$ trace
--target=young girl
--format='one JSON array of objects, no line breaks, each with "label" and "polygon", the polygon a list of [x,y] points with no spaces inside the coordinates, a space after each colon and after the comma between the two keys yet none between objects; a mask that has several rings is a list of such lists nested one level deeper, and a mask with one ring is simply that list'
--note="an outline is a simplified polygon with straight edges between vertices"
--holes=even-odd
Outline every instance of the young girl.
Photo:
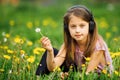
[{"label": "young girl", "polygon": [[[45,62],[48,70],[49,71],[53,71],[55,67],[58,67],[65,66],[68,68],[71,66],[69,65],[75,64],[77,67],[77,69],[81,70],[81,65],[85,63],[86,62],[86,58],[89,57],[90,59],[86,70],[86,74],[92,71],[97,68],[97,72],[101,72],[101,70],[103,70],[105,66],[109,63],[110,74],[113,69],[112,62],[108,49],[108,48],[105,42],[102,38],[98,33],[96,24],[94,20],[94,18],[92,14],[85,6],[81,6],[77,5],[78,6],[74,6],[69,9],[68,10],[64,16],[64,41],[59,51],[60,52],[55,52],[57,51],[53,48],[51,43],[48,37],[42,37],[41,41],[42,45],[42,47],[46,49],[46,57],[44,57],[45,59],[44,58],[44,64],[42,60],[42,62],[40,62],[41,67],[43,65],[45,66]],[[36,74],[39,74],[37,68]]]}]

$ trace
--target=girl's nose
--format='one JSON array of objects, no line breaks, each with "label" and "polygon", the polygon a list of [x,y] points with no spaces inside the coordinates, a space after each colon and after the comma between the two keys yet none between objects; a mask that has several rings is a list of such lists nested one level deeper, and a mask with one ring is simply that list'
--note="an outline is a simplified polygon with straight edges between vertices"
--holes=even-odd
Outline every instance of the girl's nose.
[{"label": "girl's nose", "polygon": [[76,31],[77,33],[81,31],[80,27],[76,27]]}]

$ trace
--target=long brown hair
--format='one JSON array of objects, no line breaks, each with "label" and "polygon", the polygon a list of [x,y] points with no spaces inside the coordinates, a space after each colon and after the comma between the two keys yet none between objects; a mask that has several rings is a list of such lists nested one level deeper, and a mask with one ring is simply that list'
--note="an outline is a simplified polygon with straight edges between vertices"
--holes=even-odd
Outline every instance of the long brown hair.
[{"label": "long brown hair", "polygon": [[82,6],[75,6],[69,9],[68,10],[64,16],[64,40],[66,51],[67,51],[66,56],[66,61],[68,65],[72,62],[74,61],[74,56],[76,44],[76,41],[72,38],[68,29],[69,22],[70,20],[70,16],[73,15],[77,17],[79,17],[86,21],[87,22],[89,22],[89,29],[91,28],[91,22],[90,24],[91,20],[93,22],[92,25],[93,23],[92,27],[93,27],[92,31],[89,30],[88,41],[87,44],[85,54],[86,57],[88,57],[93,53],[97,39],[98,39],[98,33],[95,21],[94,20],[92,13],[85,7],[84,6],[80,7]]}]

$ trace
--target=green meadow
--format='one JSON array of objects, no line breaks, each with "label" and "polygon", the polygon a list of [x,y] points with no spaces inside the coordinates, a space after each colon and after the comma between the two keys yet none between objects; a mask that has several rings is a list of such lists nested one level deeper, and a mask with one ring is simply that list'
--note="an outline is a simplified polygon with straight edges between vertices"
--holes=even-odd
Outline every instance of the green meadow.
[{"label": "green meadow", "polygon": [[76,0],[74,0],[78,2],[70,1],[66,0],[65,2],[60,1],[47,4],[43,3],[39,3],[22,2],[18,4],[20,5],[14,6],[10,4],[6,4],[0,5],[0,80],[52,80],[63,80],[60,75],[62,71],[58,68],[53,72],[52,72],[48,75],[46,75],[36,76],[35,73],[40,60],[45,50],[41,47],[40,40],[41,36],[40,33],[36,32],[36,28],[40,28],[40,32],[45,36],[49,37],[52,43],[53,47],[59,49],[61,45],[63,42],[63,17],[66,11],[69,7],[74,5],[77,4],[83,4],[87,6],[92,12],[96,21],[99,33],[104,39],[106,42],[109,48],[110,54],[112,58],[113,62],[114,70],[112,74],[109,74],[107,70],[103,70],[100,76],[93,72],[87,75],[86,76],[85,71],[87,64],[86,62],[86,64],[82,66],[83,72],[73,72],[72,67],[69,71],[67,76],[64,76],[64,80],[119,80],[120,78],[120,27],[119,29],[120,23],[120,7],[119,3],[110,3],[106,2],[102,3],[92,2],[80,2]]}]

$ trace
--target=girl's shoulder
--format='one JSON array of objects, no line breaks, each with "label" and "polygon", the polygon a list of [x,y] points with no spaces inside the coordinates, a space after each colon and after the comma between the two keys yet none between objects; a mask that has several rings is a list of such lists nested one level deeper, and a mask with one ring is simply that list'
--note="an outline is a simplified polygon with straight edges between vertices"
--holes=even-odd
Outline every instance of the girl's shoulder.
[{"label": "girl's shoulder", "polygon": [[106,50],[107,48],[107,44],[106,43],[101,36],[99,36],[96,43],[95,48],[95,50]]}]

